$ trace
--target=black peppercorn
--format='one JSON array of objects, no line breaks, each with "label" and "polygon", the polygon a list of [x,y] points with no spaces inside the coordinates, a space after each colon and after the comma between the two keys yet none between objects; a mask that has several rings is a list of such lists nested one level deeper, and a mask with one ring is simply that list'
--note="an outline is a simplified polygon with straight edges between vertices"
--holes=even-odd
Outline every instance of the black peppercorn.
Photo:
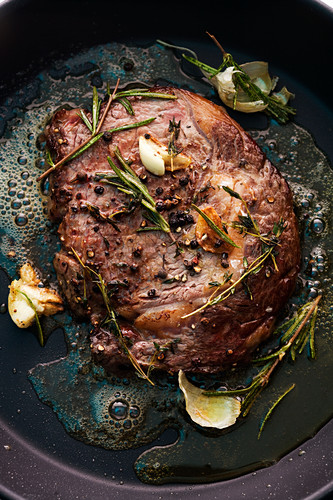
[{"label": "black peppercorn", "polygon": [[106,131],[102,134],[104,135],[102,136],[104,141],[106,142],[110,142],[112,139],[112,133],[108,131]]},{"label": "black peppercorn", "polygon": [[100,195],[104,193],[104,187],[99,185],[97,185],[96,187],[95,185],[94,192],[99,195]]},{"label": "black peppercorn", "polygon": [[189,181],[190,178],[189,175],[185,175],[179,178],[179,185],[183,187],[187,185]]},{"label": "black peppercorn", "polygon": [[159,186],[159,187],[156,188],[156,193],[157,195],[161,195],[163,192],[163,188]]},{"label": "black peppercorn", "polygon": [[152,289],[148,291],[147,295],[150,297],[154,297],[156,294],[156,290],[154,289]]},{"label": "black peppercorn", "polygon": [[163,211],[165,208],[165,203],[161,200],[157,200],[155,206],[156,210],[159,212]]},{"label": "black peppercorn", "polygon": [[191,249],[195,249],[198,248],[199,244],[197,240],[196,239],[192,239],[194,240],[191,240],[190,245]]}]

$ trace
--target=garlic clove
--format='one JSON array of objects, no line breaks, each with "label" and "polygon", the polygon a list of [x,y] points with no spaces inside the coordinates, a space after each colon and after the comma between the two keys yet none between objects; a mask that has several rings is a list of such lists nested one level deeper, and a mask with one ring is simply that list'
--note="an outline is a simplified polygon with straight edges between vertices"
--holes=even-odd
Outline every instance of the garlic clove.
[{"label": "garlic clove", "polygon": [[[40,315],[52,315],[63,310],[62,300],[56,292],[47,288],[41,288],[37,285],[41,283],[31,265],[27,263],[22,266],[20,270],[20,280],[13,280],[9,288],[8,307],[9,314],[16,325],[21,328],[26,328],[32,325],[35,320],[35,311]],[[26,297],[30,299],[34,307],[31,307]]]},{"label": "garlic clove", "polygon": [[203,393],[204,391],[190,383],[187,379],[183,371],[180,370],[178,376],[179,386],[183,393],[185,398],[186,410],[193,421],[203,427],[210,427],[220,429],[226,428],[234,424],[240,414],[241,408],[241,404],[239,400],[233,397],[227,396],[205,396]]},{"label": "garlic clove", "polygon": [[161,149],[151,138],[147,138],[144,136],[139,136],[139,150],[140,158],[145,168],[150,172],[155,175],[160,176],[164,175],[165,171],[165,163],[163,158],[161,155]]},{"label": "garlic clove", "polygon": [[166,170],[170,170],[173,171],[186,168],[190,165],[191,161],[190,157],[182,153],[175,155],[170,155],[167,147],[151,136],[139,136],[139,152],[141,161],[147,170],[156,175],[163,176]]},{"label": "garlic clove", "polygon": [[[251,101],[249,97],[242,89],[238,89],[236,101],[235,100],[235,88],[233,80],[233,75],[238,71],[233,67],[229,67],[212,78],[212,82],[218,92],[220,98],[225,105],[238,111],[248,113],[252,113],[264,110],[267,106],[262,100],[255,101]],[[261,61],[254,61],[240,65],[241,69],[248,74],[252,82],[260,88],[262,92],[268,95],[274,87],[275,82],[271,78],[268,71],[268,63]]]}]

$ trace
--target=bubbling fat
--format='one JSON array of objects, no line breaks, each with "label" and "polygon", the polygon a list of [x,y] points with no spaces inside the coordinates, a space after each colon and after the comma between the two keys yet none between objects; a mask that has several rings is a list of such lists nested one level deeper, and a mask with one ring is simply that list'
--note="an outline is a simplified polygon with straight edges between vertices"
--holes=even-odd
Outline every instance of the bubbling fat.
[{"label": "bubbling fat", "polygon": [[[113,44],[92,48],[65,61],[60,61],[36,77],[30,101],[20,106],[14,97],[9,101],[7,117],[17,115],[9,121],[3,138],[0,159],[1,266],[14,279],[17,267],[29,259],[40,272],[41,278],[47,274],[50,280],[55,279],[52,263],[56,241],[56,228],[48,221],[46,213],[47,185],[38,183],[37,178],[46,167],[45,154],[42,132],[52,113],[62,105],[91,107],[92,85],[97,87],[100,94],[104,93],[108,82],[112,85],[119,77],[122,85],[135,81],[143,81],[150,85],[156,84],[156,75],[176,86],[185,86],[209,99],[212,91],[204,82],[193,81],[182,72],[171,51],[156,45],[144,49]],[[158,380],[154,388],[135,375],[126,373],[126,377],[107,377],[103,370],[92,365],[87,337],[87,326],[76,325],[70,316],[62,316],[69,351],[67,357],[49,364],[38,365],[28,374],[40,399],[52,407],[67,431],[74,437],[87,443],[115,450],[137,447],[152,441],[170,425],[184,432],[184,443],[196,432],[180,409],[178,385],[164,373]],[[317,148],[309,133],[291,122],[282,128],[273,122],[267,130],[250,132],[272,163],[278,167],[292,188],[304,241],[303,248],[303,266],[301,271],[299,297],[311,298],[324,291],[328,303],[333,303],[327,264],[332,257],[332,244],[328,229],[331,194],[333,190],[333,173],[325,157]],[[294,432],[295,445],[309,435],[304,427],[303,437]],[[331,329],[331,321],[323,321],[322,336]],[[204,450],[207,437],[195,435]],[[298,297],[291,299],[290,310],[297,308]],[[220,447],[220,436],[215,437],[211,446]],[[263,457],[251,457],[252,463],[259,462]],[[146,481],[156,482],[152,474]],[[290,439],[286,446],[289,450],[292,446]],[[24,88],[21,95],[30,94]],[[232,440],[237,441],[237,429]]]}]

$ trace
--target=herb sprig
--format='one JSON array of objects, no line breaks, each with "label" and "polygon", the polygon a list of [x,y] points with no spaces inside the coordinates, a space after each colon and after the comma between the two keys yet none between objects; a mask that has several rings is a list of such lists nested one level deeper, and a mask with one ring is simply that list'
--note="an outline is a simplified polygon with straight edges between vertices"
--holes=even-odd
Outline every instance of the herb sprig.
[{"label": "herb sprig", "polygon": [[272,95],[268,95],[261,90],[257,85],[252,82],[250,77],[236,62],[231,54],[226,52],[214,36],[208,33],[208,34],[221,51],[223,56],[222,62],[218,68],[214,68],[200,61],[195,57],[183,54],[183,56],[186,60],[195,65],[208,74],[212,78],[225,69],[230,67],[234,68],[233,79],[235,86],[235,96],[234,103],[236,102],[238,89],[242,89],[252,102],[261,101],[266,105],[265,112],[274,118],[280,123],[284,124],[289,120],[290,116],[296,113],[295,109],[283,103],[277,98]]},{"label": "herb sprig", "polygon": [[29,305],[33,310],[34,311],[35,319],[37,327],[38,335],[38,339],[41,346],[42,347],[43,347],[45,343],[44,336],[39,317],[35,306],[33,302],[28,295],[24,292],[20,290],[17,290],[17,292],[24,296]]},{"label": "herb sprig", "polygon": [[117,321],[116,313],[112,307],[110,301],[108,288],[101,274],[85,264],[75,250],[72,247],[71,250],[85,272],[87,272],[94,279],[93,281],[97,286],[102,296],[107,313],[106,317],[101,324],[108,325],[118,340],[124,352],[139,375],[146,380],[152,385],[154,384],[149,377],[143,370],[136,359],[128,348],[120,327]]},{"label": "herb sprig", "polygon": [[[68,162],[76,158],[98,141],[104,134],[101,129],[111,105],[113,101],[118,100],[125,108],[130,115],[134,115],[134,111],[128,99],[131,96],[136,96],[146,98],[169,99],[177,99],[176,95],[156,92],[149,92],[149,89],[133,89],[125,91],[121,91],[117,92],[120,80],[118,79],[112,94],[108,86],[107,92],[108,100],[100,118],[101,101],[98,97],[97,91],[95,87],[93,89],[92,116],[92,121],[90,121],[87,115],[81,110],[79,115],[89,130],[91,134],[86,140],[63,158],[56,163],[54,163],[49,152],[47,152],[47,160],[51,167],[43,172],[36,180],[40,181],[49,175],[53,171]],[[112,133],[137,127],[148,124],[156,118],[150,118],[150,119],[135,123],[126,125],[106,131]]]},{"label": "herb sprig", "polygon": [[[234,396],[243,398],[241,408],[243,418],[248,414],[252,406],[269,382],[271,376],[279,364],[285,357],[288,352],[293,360],[295,360],[296,353],[301,354],[306,344],[309,344],[309,355],[311,359],[315,356],[314,347],[314,337],[315,323],[318,311],[318,305],[321,299],[320,295],[316,299],[308,302],[298,309],[295,315],[290,319],[285,322],[274,331],[274,335],[280,335],[280,347],[270,354],[262,357],[252,359],[253,363],[265,365],[253,378],[250,384],[243,388],[219,391],[205,391],[204,393],[207,397],[214,396]],[[280,396],[267,413],[260,427],[258,438],[260,437],[263,427],[265,423],[276,406],[293,387],[292,386]]]},{"label": "herb sprig", "polygon": [[250,224],[254,231],[251,235],[259,238],[262,242],[261,249],[261,254],[249,264],[249,263],[246,257],[243,258],[244,271],[236,281],[231,283],[228,287],[218,294],[218,292],[226,282],[217,287],[213,294],[208,299],[205,304],[188,314],[182,317],[184,319],[190,317],[206,308],[217,304],[225,300],[230,296],[234,294],[238,285],[242,283],[245,287],[251,300],[253,299],[252,294],[247,284],[247,280],[250,275],[254,275],[260,272],[265,261],[269,258],[272,260],[275,270],[278,271],[278,269],[275,257],[276,253],[276,248],[279,244],[279,239],[286,227],[282,218],[278,223],[274,223],[272,231],[272,236],[265,236],[261,235],[258,224],[253,218],[248,208],[247,204],[240,194],[226,186],[222,186],[225,191],[231,196],[240,200],[243,204],[247,212],[247,224]]},{"label": "herb sprig", "polygon": [[156,210],[156,205],[155,201],[150,194],[147,188],[125,160],[120,152],[119,148],[115,148],[114,153],[121,167],[118,167],[109,156],[108,161],[110,166],[114,172],[115,176],[107,172],[98,172],[97,175],[105,182],[116,187],[119,191],[123,192],[139,202],[146,210],[145,217],[155,226],[151,227],[139,228],[138,231],[156,230],[160,230],[166,233],[170,233],[170,226],[163,216]]}]

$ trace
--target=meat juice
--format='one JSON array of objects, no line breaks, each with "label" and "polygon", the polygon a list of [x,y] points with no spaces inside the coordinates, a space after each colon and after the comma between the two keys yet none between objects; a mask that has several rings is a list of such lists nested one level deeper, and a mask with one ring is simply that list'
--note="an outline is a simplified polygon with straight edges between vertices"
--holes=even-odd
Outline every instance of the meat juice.
[{"label": "meat juice", "polygon": [[[310,298],[323,294],[317,326],[317,360],[309,361],[305,354],[294,362],[285,361],[247,417],[228,429],[221,431],[199,427],[191,421],[185,410],[182,394],[178,388],[177,377],[164,373],[154,374],[154,387],[130,371],[122,375],[108,375],[91,361],[88,336],[89,324],[77,324],[65,313],[42,324],[48,336],[57,325],[64,330],[68,354],[51,362],[31,366],[28,376],[40,400],[50,406],[69,435],[85,443],[114,451],[140,448],[134,466],[140,480],[147,483],[186,482],[195,483],[215,481],[236,476],[274,462],[315,433],[332,415],[332,396],[323,382],[332,378],[332,348],[330,344],[332,291],[331,268],[332,247],[330,200],[333,187],[333,174],[327,158],[316,146],[309,132],[292,123],[282,126],[270,121],[268,128],[249,132],[287,180],[294,194],[295,208],[299,220],[302,243],[302,267],[295,294],[281,315],[281,320]],[[13,279],[19,266],[29,260],[41,271],[44,281],[55,282],[52,259],[57,247],[56,227],[48,221],[46,214],[47,181],[41,185],[35,181],[45,168],[45,147],[42,132],[50,116],[61,105],[90,107],[92,85],[96,86],[102,95],[108,82],[114,83],[119,76],[122,85],[135,81],[151,85],[158,80],[189,89],[213,100],[213,89],[205,82],[185,76],[172,52],[155,45],[144,49],[113,44],[94,48],[64,61],[59,61],[44,71],[20,93],[9,99],[3,117],[8,124],[3,134],[0,162],[2,193],[0,201],[1,218],[1,266]],[[247,384],[254,372],[252,365],[213,376],[196,376],[191,379],[203,387],[233,387]],[[273,402],[291,383],[297,384],[286,405],[281,404],[258,441],[258,429],[264,415]],[[155,440],[167,429],[173,429],[173,441],[167,446],[156,446]],[[277,345],[274,338],[267,347]]]}]

